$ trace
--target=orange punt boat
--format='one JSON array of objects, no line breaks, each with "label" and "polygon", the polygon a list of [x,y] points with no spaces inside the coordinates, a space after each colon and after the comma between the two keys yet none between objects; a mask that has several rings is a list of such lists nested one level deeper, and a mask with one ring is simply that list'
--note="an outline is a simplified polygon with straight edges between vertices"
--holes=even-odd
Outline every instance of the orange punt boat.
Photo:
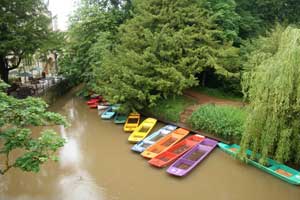
[{"label": "orange punt boat", "polygon": [[183,138],[189,134],[189,131],[185,129],[181,128],[180,128],[178,129],[177,129],[171,133],[162,138],[158,141],[152,145],[148,147],[145,151],[141,153],[142,156],[146,158],[153,158],[159,154],[164,151],[168,148],[175,144]]},{"label": "orange punt boat", "polygon": [[183,155],[185,153],[201,142],[205,139],[205,137],[200,135],[191,135],[178,143],[170,147],[164,151],[153,158],[148,163],[157,167],[163,167],[167,166],[172,163],[177,159]]}]

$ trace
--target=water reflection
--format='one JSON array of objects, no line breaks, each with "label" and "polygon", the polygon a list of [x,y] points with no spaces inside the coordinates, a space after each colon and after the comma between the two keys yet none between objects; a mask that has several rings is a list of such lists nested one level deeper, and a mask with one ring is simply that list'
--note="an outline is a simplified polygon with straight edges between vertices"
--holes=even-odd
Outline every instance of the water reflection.
[{"label": "water reflection", "polygon": [[82,171],[78,170],[77,172],[72,174],[68,176],[63,177],[60,181],[59,186],[61,191],[61,195],[60,199],[65,200],[102,200],[104,199],[103,194],[104,193],[103,189],[97,186],[94,179],[92,179],[89,173],[85,171]]},{"label": "water reflection", "polygon": [[62,168],[70,167],[74,167],[78,168],[80,167],[80,163],[82,159],[82,155],[80,151],[80,147],[78,143],[79,140],[75,138],[69,137],[68,136],[66,132],[66,129],[62,126],[61,126],[60,130],[62,137],[66,140],[66,144],[64,146],[60,151],[59,155],[60,159],[59,163]]},{"label": "water reflection", "polygon": [[[67,170],[72,173],[61,177],[59,181],[58,188],[61,200],[100,200],[104,199],[103,194],[103,189],[97,185],[95,181],[82,165],[83,155],[80,143],[84,134],[85,127],[86,123],[82,122],[81,120],[77,120],[77,122],[73,123],[71,128],[67,129],[61,125],[60,130],[61,136],[66,140],[66,144],[64,146],[60,151],[59,155],[60,159],[60,167]],[[69,112],[69,116],[73,121],[77,119],[78,115],[74,108],[75,107],[69,107],[68,114]]]}]

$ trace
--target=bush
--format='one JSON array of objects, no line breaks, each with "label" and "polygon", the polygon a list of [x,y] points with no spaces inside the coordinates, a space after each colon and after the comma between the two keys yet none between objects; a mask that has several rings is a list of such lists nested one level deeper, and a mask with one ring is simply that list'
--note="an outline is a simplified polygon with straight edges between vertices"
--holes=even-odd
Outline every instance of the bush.
[{"label": "bush", "polygon": [[210,104],[206,104],[208,105],[201,106],[198,110],[194,111],[188,121],[193,128],[202,130],[210,133],[229,141],[239,142],[241,138],[244,131],[244,124],[246,117],[246,113],[244,109],[230,106],[219,106]]}]

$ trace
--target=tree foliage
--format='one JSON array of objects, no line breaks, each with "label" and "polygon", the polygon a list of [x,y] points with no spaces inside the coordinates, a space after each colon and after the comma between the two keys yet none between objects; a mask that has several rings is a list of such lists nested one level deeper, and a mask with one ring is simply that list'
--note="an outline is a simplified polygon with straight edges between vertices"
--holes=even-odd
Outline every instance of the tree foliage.
[{"label": "tree foliage", "polygon": [[[30,127],[56,125],[67,125],[65,118],[58,114],[47,111],[47,104],[39,98],[28,98],[23,100],[19,100],[7,95],[4,91],[7,85],[0,81],[0,156],[5,158],[1,162],[4,167],[0,169],[0,174],[4,174],[13,167],[18,168],[24,171],[29,171],[38,172],[40,168],[40,165],[51,159],[52,160],[57,160],[55,153],[58,149],[64,145],[65,141],[52,130],[44,130],[39,137],[33,137]],[[21,152],[19,156],[12,160],[10,155],[17,150]]]},{"label": "tree foliage", "polygon": [[[71,19],[71,26],[67,36],[68,38],[63,57],[61,60],[61,73],[74,82],[74,83],[83,82],[87,83],[89,89],[93,88],[93,82],[95,78],[93,66],[97,65],[103,61],[102,54],[105,49],[112,49],[115,44],[118,40],[116,36],[118,31],[117,28],[121,24],[130,16],[129,10],[131,5],[129,1],[93,1],[85,0],[75,14]],[[108,40],[110,42],[104,42]]]},{"label": "tree foliage", "polygon": [[18,67],[24,57],[29,54],[33,54],[43,43],[47,39],[49,32],[50,19],[47,15],[48,12],[43,0],[38,0],[1,0],[0,4],[0,74],[2,79],[6,82],[8,82],[8,77],[9,71]]},{"label": "tree foliage", "polygon": [[295,24],[299,24],[300,18],[297,12],[300,7],[298,0],[240,0],[236,0],[237,6],[236,10],[240,17],[240,37],[244,39],[254,38],[260,35],[273,28],[278,23]]},{"label": "tree foliage", "polygon": [[260,38],[256,43],[255,49],[250,56],[249,64],[251,71],[245,74],[244,81],[244,87],[246,94],[250,101],[249,112],[244,135],[241,144],[243,153],[240,157],[245,158],[245,149],[249,148],[254,151],[252,158],[260,154],[260,162],[265,163],[268,156],[272,156],[277,160],[281,162],[290,161],[300,162],[300,133],[299,135],[300,128],[299,124],[300,110],[300,70],[299,66],[300,50],[300,29],[289,27],[285,29],[278,27],[268,38]]},{"label": "tree foliage", "polygon": [[239,14],[237,13],[236,8],[237,10],[237,5],[235,1],[233,0],[200,0],[202,6],[208,10],[213,19],[214,23],[216,23],[222,30],[218,36],[221,40],[222,41],[229,42],[227,41],[233,42],[238,44],[242,41],[239,35],[240,24],[241,18]]},{"label": "tree foliage", "polygon": [[97,67],[97,84],[100,92],[113,102],[119,102],[126,103],[129,108],[133,107],[139,109],[146,105],[154,106],[157,100],[168,95],[179,94],[186,88],[190,87],[198,83],[194,75],[208,68],[213,68],[217,73],[225,75],[231,75],[230,71],[219,61],[226,58],[231,54],[235,54],[235,49],[228,43],[219,44],[218,35],[222,30],[219,29],[206,9],[202,8],[198,1],[172,1],[168,0],[162,1],[155,0],[145,1],[136,0],[133,5],[134,16],[130,19],[119,28],[119,34],[120,42],[113,51],[107,51],[101,66]]}]

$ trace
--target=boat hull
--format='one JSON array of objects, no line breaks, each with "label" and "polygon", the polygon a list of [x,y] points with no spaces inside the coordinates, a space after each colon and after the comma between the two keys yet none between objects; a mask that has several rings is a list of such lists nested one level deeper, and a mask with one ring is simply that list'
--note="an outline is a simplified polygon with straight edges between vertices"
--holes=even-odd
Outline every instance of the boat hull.
[{"label": "boat hull", "polygon": [[[267,159],[267,162],[268,166],[265,166],[253,160],[249,159],[247,159],[247,163],[258,168],[259,169],[264,171],[282,180],[291,184],[298,185],[300,185],[300,172],[285,165],[279,163],[274,160],[270,159]],[[231,145],[229,145],[222,143],[218,143],[218,145],[222,150],[231,155],[236,155],[240,149],[240,146],[235,144]],[[245,152],[250,156],[252,153],[249,149]]]},{"label": "boat hull", "polygon": [[145,151],[141,153],[142,156],[146,158],[150,158],[150,159],[156,156],[171,146],[175,144],[189,134],[189,131],[185,129],[181,128],[179,128],[162,138],[152,145],[148,147]]},{"label": "boat hull", "polygon": [[157,120],[153,118],[148,118],[144,120],[128,138],[128,141],[132,143],[136,143],[142,140],[149,134],[156,124]]},{"label": "boat hull", "polygon": [[112,111],[112,107],[111,106],[101,114],[101,119],[103,119],[107,120],[112,119],[115,114],[115,113],[116,112]]},{"label": "boat hull", "polygon": [[89,108],[94,109],[96,109],[98,105],[98,102],[94,104],[90,104],[89,107]]},{"label": "boat hull", "polygon": [[96,96],[98,97],[92,98],[86,102],[88,105],[94,104],[99,102],[103,99],[102,98],[101,96]]},{"label": "boat hull", "polygon": [[184,176],[188,174],[190,172],[208,156],[216,147],[218,143],[217,141],[211,139],[205,138],[205,139],[194,147],[189,151],[187,152],[170,166],[167,170],[167,173],[177,176]]},{"label": "boat hull", "polygon": [[126,117],[127,119],[126,115],[123,115],[118,113],[115,115],[114,122],[116,124],[124,124],[126,121]]},{"label": "boat hull", "polygon": [[204,140],[204,136],[198,135],[191,135],[172,146],[171,146],[147,162],[150,164],[154,166],[162,168],[163,167],[165,167],[172,163],[186,152],[188,151],[196,145],[203,141]]},{"label": "boat hull", "polygon": [[130,114],[127,119],[123,128],[124,131],[127,132],[132,132],[139,126],[140,118],[140,114],[136,113],[130,113]]},{"label": "boat hull", "polygon": [[153,133],[147,137],[143,140],[134,145],[131,149],[131,150],[136,152],[141,153],[148,147],[152,145],[156,142],[161,138],[167,135],[173,131],[177,128],[176,126],[168,125],[166,126],[165,126],[159,130]]},{"label": "boat hull", "polygon": [[97,109],[100,110],[107,110],[105,109],[109,108],[110,104],[108,103],[100,103],[97,105]]}]

